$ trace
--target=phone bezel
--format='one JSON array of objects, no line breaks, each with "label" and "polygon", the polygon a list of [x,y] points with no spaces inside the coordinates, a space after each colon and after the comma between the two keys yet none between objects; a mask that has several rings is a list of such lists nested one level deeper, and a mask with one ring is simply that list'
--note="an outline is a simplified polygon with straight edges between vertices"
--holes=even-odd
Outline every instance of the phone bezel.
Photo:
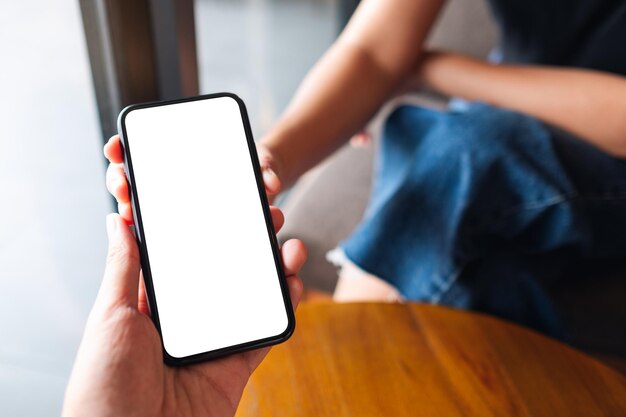
[{"label": "phone bezel", "polygon": [[[129,187],[129,192],[137,241],[139,249],[146,291],[151,317],[160,335],[163,354],[165,363],[174,366],[181,366],[217,358],[236,353],[281,343],[289,339],[295,329],[295,317],[283,268],[276,236],[265,190],[255,143],[253,139],[248,116],[244,102],[235,94],[223,92],[180,99],[136,104],[125,107],[120,113],[118,120],[118,130],[124,158],[124,170]],[[139,199],[135,183],[130,146],[127,140],[125,121],[126,115],[135,110],[219,98],[227,97],[235,100],[239,108],[241,116],[252,165],[263,211],[266,225],[288,321],[286,330],[279,334],[261,339],[183,357],[175,357],[169,354],[164,346],[159,319],[158,307],[155,296],[146,241],[144,236]]]}]

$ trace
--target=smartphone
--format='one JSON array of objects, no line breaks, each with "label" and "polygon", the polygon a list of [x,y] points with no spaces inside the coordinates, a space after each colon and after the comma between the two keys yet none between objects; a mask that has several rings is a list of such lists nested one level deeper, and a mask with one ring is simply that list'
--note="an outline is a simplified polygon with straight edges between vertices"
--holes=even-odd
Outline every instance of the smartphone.
[{"label": "smartphone", "polygon": [[183,365],[286,341],[294,331],[295,321],[248,118],[243,101],[229,92],[177,100],[127,106],[119,115],[118,127],[124,154],[124,161],[145,285],[151,316],[161,336],[165,363],[172,365]]}]

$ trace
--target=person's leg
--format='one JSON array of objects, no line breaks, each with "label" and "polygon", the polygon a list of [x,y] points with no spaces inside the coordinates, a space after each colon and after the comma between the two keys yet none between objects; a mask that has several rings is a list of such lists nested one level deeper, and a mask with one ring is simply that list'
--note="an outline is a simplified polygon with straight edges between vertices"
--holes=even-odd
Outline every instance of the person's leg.
[{"label": "person's leg", "polygon": [[337,285],[333,294],[333,300],[336,302],[361,302],[372,301],[383,302],[400,302],[404,300],[398,290],[387,282],[380,278],[365,272],[348,260],[341,268]]},{"label": "person's leg", "polygon": [[[370,275],[381,277],[408,299],[472,308],[506,317],[558,336],[558,318],[547,291],[549,284],[541,277],[582,256],[591,256],[598,247],[613,241],[614,253],[626,251],[624,237],[613,236],[605,225],[615,220],[617,206],[624,201],[615,200],[615,192],[589,206],[588,191],[571,171],[578,165],[587,165],[588,174],[606,169],[592,166],[610,164],[606,159],[591,157],[593,148],[576,153],[574,165],[565,164],[554,139],[554,133],[530,117],[482,105],[472,105],[465,113],[443,113],[411,107],[400,108],[389,118],[382,141],[379,166],[370,203],[364,219],[353,235],[342,245],[348,258]],[[589,221],[589,209],[597,204],[593,216],[603,212],[605,219]],[[613,160],[613,169],[626,178],[626,167]],[[605,185],[605,176],[594,175],[593,186]],[[608,210],[605,202],[610,200],[613,209]],[[597,242],[598,232],[605,243]]]},{"label": "person's leg", "polygon": [[399,302],[404,300],[398,290],[386,281],[361,269],[347,258],[341,249],[335,249],[327,254],[327,259],[339,268],[339,277],[333,295],[334,302],[363,302],[367,301],[390,302]]}]

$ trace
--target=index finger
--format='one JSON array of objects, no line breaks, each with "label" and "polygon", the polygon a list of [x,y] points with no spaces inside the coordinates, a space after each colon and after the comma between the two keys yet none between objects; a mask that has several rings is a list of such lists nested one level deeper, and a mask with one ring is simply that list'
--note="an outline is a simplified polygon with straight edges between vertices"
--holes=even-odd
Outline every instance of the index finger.
[{"label": "index finger", "polygon": [[123,156],[120,141],[119,135],[113,135],[104,146],[104,152],[105,156],[110,162],[115,163],[123,163]]}]

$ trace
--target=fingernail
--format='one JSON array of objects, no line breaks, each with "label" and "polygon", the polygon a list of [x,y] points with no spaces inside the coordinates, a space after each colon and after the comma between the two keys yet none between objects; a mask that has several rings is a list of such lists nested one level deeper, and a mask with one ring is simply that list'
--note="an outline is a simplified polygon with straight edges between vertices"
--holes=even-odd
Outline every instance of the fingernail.
[{"label": "fingernail", "polygon": [[264,167],[262,171],[263,180],[266,186],[270,192],[274,192],[276,187],[277,176],[274,171],[270,168],[268,167]]},{"label": "fingernail", "polygon": [[108,215],[107,214],[106,220],[107,234],[110,241],[115,235],[117,231],[117,221],[115,217],[116,215],[112,213]]},{"label": "fingernail", "polygon": [[263,177],[264,180],[269,181],[273,180],[276,176],[276,175],[272,169],[268,167],[264,167],[262,171]]}]

